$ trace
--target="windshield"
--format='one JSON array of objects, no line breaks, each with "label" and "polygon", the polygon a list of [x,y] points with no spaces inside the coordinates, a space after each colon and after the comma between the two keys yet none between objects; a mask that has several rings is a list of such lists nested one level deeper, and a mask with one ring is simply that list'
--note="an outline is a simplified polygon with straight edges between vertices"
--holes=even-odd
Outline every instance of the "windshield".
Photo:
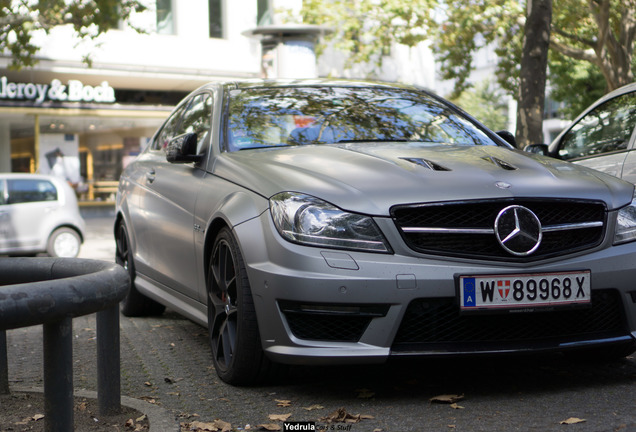
[{"label": "windshield", "polygon": [[486,133],[449,106],[423,92],[385,87],[283,87],[243,89],[230,91],[228,131],[228,151],[267,147],[315,144],[331,144],[351,142],[397,142],[420,143],[424,145],[458,145],[463,146],[496,145]]}]

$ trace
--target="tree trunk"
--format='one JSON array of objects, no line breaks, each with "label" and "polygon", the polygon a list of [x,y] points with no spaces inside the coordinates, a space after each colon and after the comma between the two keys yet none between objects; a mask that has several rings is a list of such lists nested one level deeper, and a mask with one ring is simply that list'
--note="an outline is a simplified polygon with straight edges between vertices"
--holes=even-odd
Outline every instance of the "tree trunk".
[{"label": "tree trunk", "polygon": [[542,130],[548,57],[548,52],[550,41],[550,30],[552,15],[552,0],[529,0],[527,14],[521,63],[519,97],[518,102],[516,138],[518,147],[523,148],[530,144],[544,143]]}]

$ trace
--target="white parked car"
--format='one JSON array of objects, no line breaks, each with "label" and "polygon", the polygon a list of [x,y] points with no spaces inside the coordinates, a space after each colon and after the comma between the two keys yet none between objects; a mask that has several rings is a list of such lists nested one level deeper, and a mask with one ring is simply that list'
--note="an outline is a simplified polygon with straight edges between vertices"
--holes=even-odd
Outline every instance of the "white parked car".
[{"label": "white parked car", "polygon": [[0,173],[0,254],[11,255],[32,255],[43,252],[55,257],[77,257],[84,238],[85,223],[80,214],[75,193],[69,184],[63,180],[52,176],[31,174],[9,173]]},{"label": "white parked car", "polygon": [[581,113],[549,146],[541,144],[528,146],[525,151],[543,154],[598,170],[636,184],[636,83],[632,83],[609,93],[596,101]]}]

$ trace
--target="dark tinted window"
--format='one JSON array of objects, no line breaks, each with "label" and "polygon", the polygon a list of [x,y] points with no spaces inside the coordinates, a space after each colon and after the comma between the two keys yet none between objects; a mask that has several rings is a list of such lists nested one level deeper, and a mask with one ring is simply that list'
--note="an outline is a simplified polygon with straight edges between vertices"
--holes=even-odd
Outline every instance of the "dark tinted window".
[{"label": "dark tinted window", "polygon": [[571,159],[581,157],[598,155],[627,149],[636,121],[636,93],[630,93],[613,99],[594,109],[577,122],[562,139],[558,155],[563,159]]},{"label": "dark tinted window", "polygon": [[262,147],[307,144],[323,144],[374,141],[402,141],[417,145],[496,145],[485,132],[449,106],[424,92],[393,88],[372,87],[366,88],[340,87],[279,87],[237,90],[230,91],[228,145],[230,151]]},{"label": "dark tinted window", "polygon": [[14,204],[32,202],[53,201],[57,201],[57,190],[51,182],[46,180],[17,179],[11,180],[7,180],[8,199],[6,204]]}]

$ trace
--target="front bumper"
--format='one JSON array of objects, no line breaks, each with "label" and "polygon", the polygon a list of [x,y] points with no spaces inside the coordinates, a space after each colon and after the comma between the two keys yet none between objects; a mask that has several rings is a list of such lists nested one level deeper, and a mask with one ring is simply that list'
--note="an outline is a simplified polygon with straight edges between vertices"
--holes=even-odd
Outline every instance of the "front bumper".
[{"label": "front bumper", "polygon": [[[330,250],[292,244],[279,237],[266,211],[261,217],[235,227],[245,261],[254,299],[263,349],[273,361],[294,364],[384,363],[390,356],[424,355],[429,356],[553,351],[621,344],[634,344],[636,336],[636,243],[610,247],[570,257],[526,264],[494,263],[416,255],[401,245],[400,237],[388,238],[392,245],[397,245],[395,255]],[[456,277],[461,275],[559,272],[590,269],[593,298],[593,308],[517,314],[479,315],[460,315],[456,297]]]}]

